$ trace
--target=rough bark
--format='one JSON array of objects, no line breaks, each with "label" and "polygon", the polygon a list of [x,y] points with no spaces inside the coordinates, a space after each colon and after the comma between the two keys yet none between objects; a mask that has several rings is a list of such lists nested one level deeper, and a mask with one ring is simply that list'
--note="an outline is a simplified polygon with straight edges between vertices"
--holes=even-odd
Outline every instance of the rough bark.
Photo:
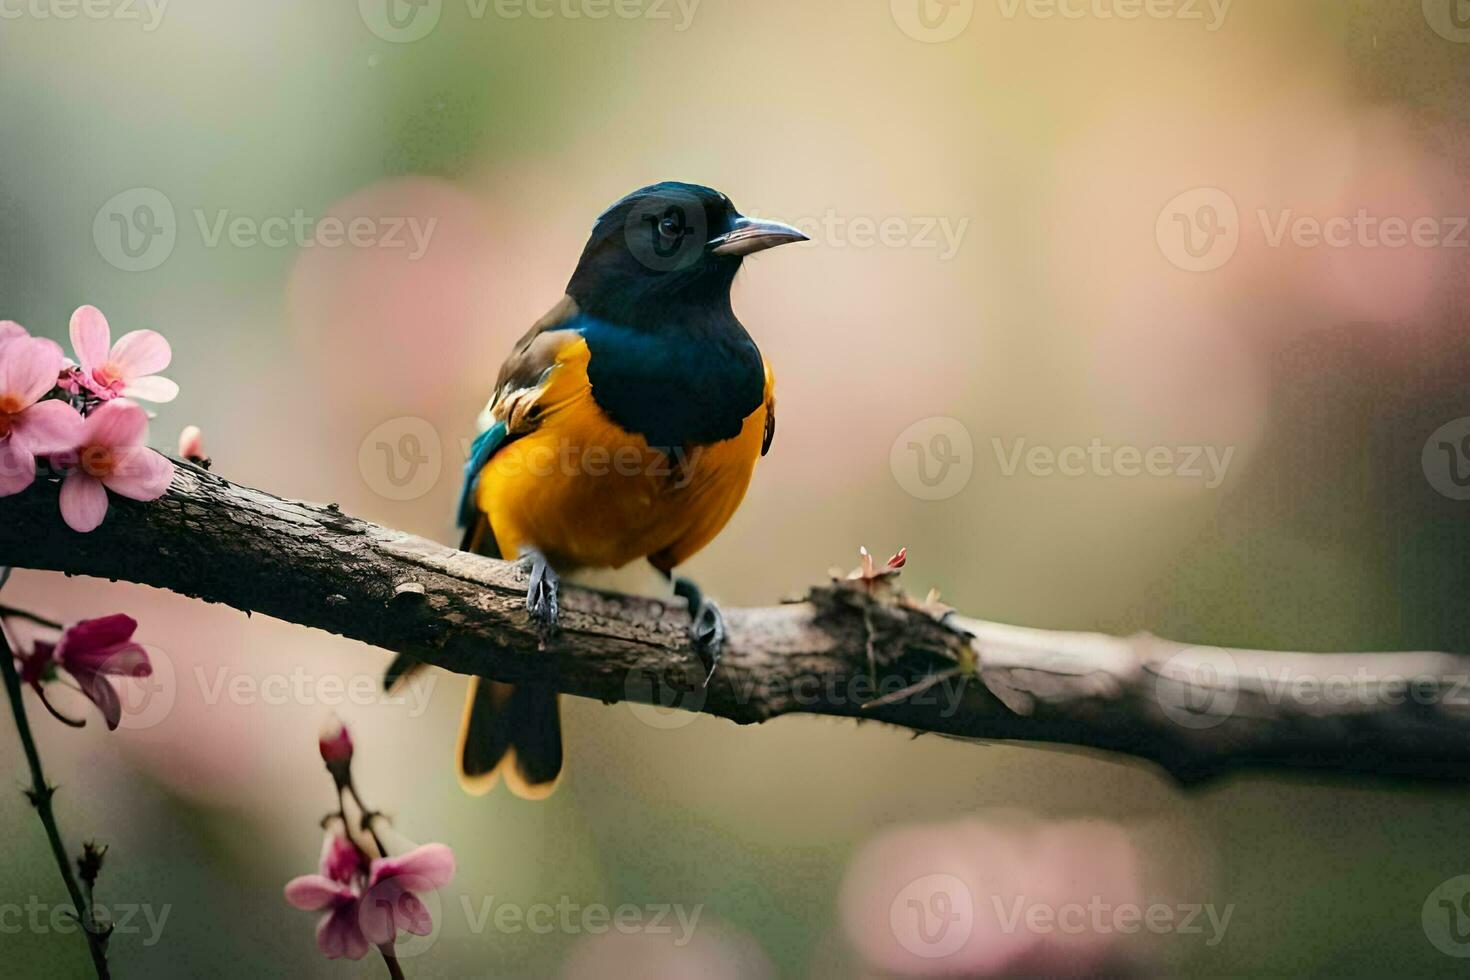
[{"label": "rough bark", "polygon": [[[971,619],[899,599],[892,584],[837,581],[812,589],[805,601],[767,608],[726,610],[729,632],[722,664],[709,686],[686,637],[685,606],[566,588],[559,632],[544,648],[523,604],[527,573],[519,564],[487,559],[350,517],[335,507],[282,499],[182,463],[167,496],[147,504],[114,498],[106,523],[88,535],[72,533],[59,518],[56,485],[45,481],[0,502],[0,563],[145,584],[360,640],[452,671],[507,680],[544,677],[565,693],[607,701],[632,700],[704,712],[745,724],[795,712],[872,719],[953,737],[1017,740],[1123,753],[1150,760],[1186,783],[1247,767],[1461,780],[1470,775],[1470,658],[1435,653],[1322,654],[1206,649],[1139,634],[1129,638],[1030,629]],[[881,704],[883,697],[940,673],[946,678],[925,690]]]}]

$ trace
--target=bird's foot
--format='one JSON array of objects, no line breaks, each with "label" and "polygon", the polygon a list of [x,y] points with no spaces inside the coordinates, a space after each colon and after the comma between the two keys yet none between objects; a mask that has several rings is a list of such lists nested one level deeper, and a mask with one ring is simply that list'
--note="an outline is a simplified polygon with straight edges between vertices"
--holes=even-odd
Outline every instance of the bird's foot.
[{"label": "bird's foot", "polygon": [[543,553],[529,548],[521,558],[529,564],[530,576],[526,599],[526,608],[539,631],[543,644],[556,633],[559,616],[559,577]]},{"label": "bird's foot", "polygon": [[708,686],[720,662],[726,633],[723,613],[715,603],[704,596],[696,584],[685,578],[677,578],[675,582],[675,594],[685,599],[688,604],[692,619],[690,631],[691,640],[696,651],[707,670],[702,686]]}]

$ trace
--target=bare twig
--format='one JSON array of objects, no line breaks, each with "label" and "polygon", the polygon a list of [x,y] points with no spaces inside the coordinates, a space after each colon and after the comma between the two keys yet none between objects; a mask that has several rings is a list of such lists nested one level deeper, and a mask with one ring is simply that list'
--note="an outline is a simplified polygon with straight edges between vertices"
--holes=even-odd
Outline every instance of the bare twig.
[{"label": "bare twig", "polygon": [[875,719],[920,731],[977,739],[1011,739],[1125,753],[1153,761],[1183,782],[1194,782],[1242,768],[1281,768],[1458,780],[1470,778],[1470,658],[1430,653],[1325,655],[1193,648],[1144,634],[1128,638],[1029,629],[961,617],[842,579],[813,589],[803,602],[762,609],[727,610],[728,637],[724,661],[708,688],[686,635],[688,619],[682,602],[667,603],[568,589],[562,602],[562,631],[545,651],[525,610],[526,571],[517,564],[485,559],[347,516],[334,507],[281,499],[182,463],[167,496],[147,505],[115,498],[103,527],[85,536],[68,531],[57,514],[57,488],[44,482],[0,502],[0,563],[142,583],[350,637],[451,670],[509,681],[546,680],[563,692],[608,701],[662,703],[751,724],[792,712]]},{"label": "bare twig", "polygon": [[32,785],[26,792],[44,828],[55,860],[86,939],[97,976],[103,980],[111,975],[105,953],[110,928],[101,926],[96,922],[90,897],[84,895],[75,877],[55,818],[52,801],[55,790],[46,779],[30,728],[22,696],[22,687],[8,640],[0,630],[0,669],[24,753],[30,770]]}]

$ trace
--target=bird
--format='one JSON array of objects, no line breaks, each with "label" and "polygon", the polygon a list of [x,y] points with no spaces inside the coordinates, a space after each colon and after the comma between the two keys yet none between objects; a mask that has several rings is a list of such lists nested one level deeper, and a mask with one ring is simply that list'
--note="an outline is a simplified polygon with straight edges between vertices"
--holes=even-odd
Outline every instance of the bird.
[{"label": "bird", "polygon": [[[691,642],[706,670],[706,685],[718,667],[726,629],[720,607],[674,570],[715,538],[740,506],[758,459],[770,450],[775,431],[774,373],[732,309],[731,288],[746,256],[809,237],[792,225],[742,215],[724,193],[702,185],[666,180],[630,192],[598,215],[562,298],[519,339],[501,367],[469,451],[457,515],[463,550],[524,563],[529,572],[525,606],[546,644],[557,630],[561,582],[610,591],[683,598],[689,606]],[[557,692],[546,682],[508,683],[471,677],[457,747],[459,784],[472,795],[487,793],[501,778],[514,795],[532,800],[547,797],[561,779],[563,756]],[[401,656],[388,670],[390,683],[411,671],[414,662]]]}]

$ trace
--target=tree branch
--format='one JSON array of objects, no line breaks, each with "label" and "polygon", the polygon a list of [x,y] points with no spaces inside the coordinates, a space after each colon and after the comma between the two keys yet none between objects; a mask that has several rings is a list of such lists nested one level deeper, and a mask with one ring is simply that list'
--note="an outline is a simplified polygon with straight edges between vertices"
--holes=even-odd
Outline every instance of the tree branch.
[{"label": "tree branch", "polygon": [[[562,692],[602,700],[670,704],[748,724],[794,713],[875,719],[924,732],[979,739],[1013,739],[1119,752],[1151,760],[1185,783],[1245,768],[1281,768],[1458,780],[1470,778],[1470,658],[1434,653],[1328,655],[1196,648],[1146,635],[1124,638],[1028,629],[939,613],[856,583],[836,582],[813,589],[805,601],[770,608],[729,610],[725,660],[707,689],[688,639],[684,605],[566,589],[559,633],[544,651],[524,607],[526,572],[520,565],[475,556],[347,516],[334,507],[285,500],[180,462],[170,493],[147,505],[114,497],[106,523],[88,535],[73,534],[59,519],[56,485],[44,481],[0,503],[0,564],[138,582],[350,637],[454,671],[509,681],[548,679]],[[883,698],[921,682],[932,686],[889,703]]]}]

